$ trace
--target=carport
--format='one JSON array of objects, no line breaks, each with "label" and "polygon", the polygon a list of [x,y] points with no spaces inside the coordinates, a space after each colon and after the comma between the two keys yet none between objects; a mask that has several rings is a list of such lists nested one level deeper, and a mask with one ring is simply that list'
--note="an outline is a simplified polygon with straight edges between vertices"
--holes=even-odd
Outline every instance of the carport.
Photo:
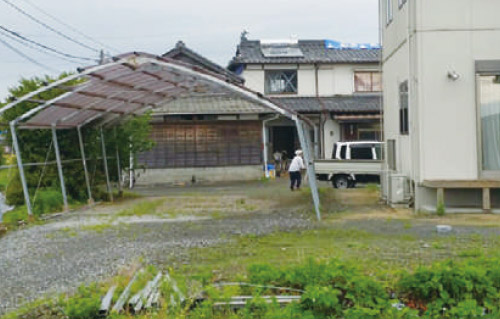
[{"label": "carport", "polygon": [[[64,177],[57,138],[57,130],[76,129],[78,133],[81,157],[89,200],[92,198],[81,128],[85,126],[94,126],[101,130],[102,151],[108,191],[112,200],[112,192],[107,165],[106,147],[104,141],[103,127],[111,127],[119,125],[121,121],[128,117],[139,115],[155,107],[168,107],[167,103],[180,97],[214,94],[237,97],[270,109],[282,116],[289,118],[295,123],[307,168],[307,172],[317,219],[321,219],[320,206],[310,142],[309,129],[314,127],[310,120],[289,109],[246,88],[232,83],[225,77],[195,66],[155,55],[135,52],[114,57],[112,61],[88,68],[79,69],[78,73],[47,85],[12,102],[0,109],[0,114],[22,102],[28,101],[38,103],[38,105],[9,123],[26,205],[30,216],[33,212],[24,171],[24,167],[15,129],[51,129],[61,190],[65,208],[69,206],[64,181]],[[50,101],[40,101],[35,99],[37,95],[53,88],[63,89],[67,91]],[[76,79],[86,79],[82,84],[70,87],[64,85]],[[118,168],[120,174],[122,169]]]}]

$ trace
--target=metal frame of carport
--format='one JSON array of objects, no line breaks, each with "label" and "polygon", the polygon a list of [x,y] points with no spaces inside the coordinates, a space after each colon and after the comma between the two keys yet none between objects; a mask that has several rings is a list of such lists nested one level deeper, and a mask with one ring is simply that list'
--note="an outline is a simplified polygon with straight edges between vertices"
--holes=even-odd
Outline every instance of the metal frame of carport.
[{"label": "metal frame of carport", "polygon": [[[76,110],[38,128],[51,128],[58,170],[65,207],[67,208],[67,199],[60,155],[57,140],[56,129],[77,128],[89,199],[92,199],[81,132],[82,127],[109,115],[116,116],[106,119],[99,125],[101,129],[101,138],[108,191],[110,191],[109,175],[107,171],[106,152],[102,130],[104,124],[108,125],[125,117],[141,113],[145,110],[165,103],[179,95],[187,93],[192,95],[200,87],[215,91],[221,90],[227,94],[236,95],[274,111],[294,121],[296,125],[307,168],[307,172],[317,219],[321,220],[320,205],[311,149],[309,131],[305,126],[315,127],[310,120],[261,95],[242,86],[230,82],[225,78],[201,68],[167,58],[141,53],[134,53],[118,56],[111,62],[81,70],[80,72],[49,84],[16,100],[0,109],[0,114],[24,101],[29,101],[38,94],[79,78],[89,78],[89,80],[72,91],[63,94],[34,108],[12,121],[10,125],[21,180],[28,213],[32,215],[32,209],[23,164],[16,133],[16,127],[22,121],[28,119],[25,126],[29,127],[29,118],[51,107],[56,113],[58,105],[68,106],[63,102],[79,94],[83,94],[89,87],[110,86],[121,89],[108,95],[99,96],[101,103],[112,103],[118,100],[123,102],[111,107],[103,109],[96,109],[97,102],[70,106]],[[161,69],[163,75],[178,77],[184,79],[177,82],[141,69],[145,64]],[[111,74],[114,67],[124,67],[130,70],[129,74],[123,74],[107,77],[99,73],[108,70]],[[65,124],[70,119],[83,115],[88,116],[80,122]],[[138,81],[134,85],[121,83],[119,79],[134,78]],[[157,102],[144,103],[138,101],[142,98],[156,98],[161,97]],[[154,90],[143,83],[155,84],[156,88],[160,84],[173,84]],[[157,83],[145,82],[143,74],[155,78]],[[117,99],[121,94],[130,93],[134,96],[128,99]],[[118,112],[122,105],[129,108],[125,111]],[[185,82],[197,85],[186,87]],[[95,112],[91,117],[87,112]],[[130,109],[133,104],[140,105]]]}]

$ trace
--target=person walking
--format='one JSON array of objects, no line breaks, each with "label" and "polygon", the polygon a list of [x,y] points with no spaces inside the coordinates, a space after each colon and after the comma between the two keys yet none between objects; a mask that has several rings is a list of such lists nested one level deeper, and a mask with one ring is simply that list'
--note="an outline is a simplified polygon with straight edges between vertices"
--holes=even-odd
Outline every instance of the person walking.
[{"label": "person walking", "polygon": [[290,182],[290,188],[293,192],[294,188],[299,189],[300,189],[301,181],[301,170],[305,169],[304,163],[302,157],[302,151],[298,149],[295,153],[295,156],[292,161],[289,168]]}]

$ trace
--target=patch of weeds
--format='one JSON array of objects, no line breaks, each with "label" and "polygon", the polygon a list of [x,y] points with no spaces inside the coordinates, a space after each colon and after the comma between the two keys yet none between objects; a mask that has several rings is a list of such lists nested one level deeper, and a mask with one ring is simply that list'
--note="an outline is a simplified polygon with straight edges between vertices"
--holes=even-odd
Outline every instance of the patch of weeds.
[{"label": "patch of weeds", "polygon": [[432,248],[440,250],[445,248],[445,247],[442,243],[438,242],[433,242],[431,245]]},{"label": "patch of weeds", "polygon": [[380,190],[380,186],[379,184],[375,184],[369,183],[371,184],[367,184],[365,188],[367,191],[374,192],[378,192]]},{"label": "patch of weeds", "polygon": [[482,257],[483,255],[483,253],[477,249],[467,249],[469,250],[465,250],[458,253],[458,257],[465,258],[473,258]]},{"label": "patch of weeds", "polygon": [[105,223],[103,224],[89,225],[85,225],[80,227],[80,230],[85,231],[92,231],[100,234],[109,229],[113,227],[113,225],[109,223]]},{"label": "patch of weeds", "polygon": [[403,228],[407,230],[412,228],[413,226],[411,222],[410,221],[406,221],[403,225]]},{"label": "patch of weeds", "polygon": [[445,207],[444,203],[440,203],[437,205],[436,212],[437,216],[441,216],[440,217],[445,215]]},{"label": "patch of weeds", "polygon": [[130,216],[135,216],[154,215],[158,215],[158,208],[165,202],[162,198],[161,200],[144,201],[134,205],[134,206],[128,209],[123,210],[118,213],[117,216],[121,217]]},{"label": "patch of weeds", "polygon": [[224,214],[220,211],[212,211],[210,215],[212,219],[219,220],[224,218]]}]

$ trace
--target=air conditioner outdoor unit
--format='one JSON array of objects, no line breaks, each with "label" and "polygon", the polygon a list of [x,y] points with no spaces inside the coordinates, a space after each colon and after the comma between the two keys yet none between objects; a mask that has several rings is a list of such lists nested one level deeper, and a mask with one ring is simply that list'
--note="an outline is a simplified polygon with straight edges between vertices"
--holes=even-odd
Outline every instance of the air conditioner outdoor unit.
[{"label": "air conditioner outdoor unit", "polygon": [[389,186],[390,188],[389,193],[390,197],[389,200],[390,204],[397,205],[404,205],[408,204],[411,198],[411,194],[409,182],[407,176],[398,174],[394,174],[389,176]]}]

